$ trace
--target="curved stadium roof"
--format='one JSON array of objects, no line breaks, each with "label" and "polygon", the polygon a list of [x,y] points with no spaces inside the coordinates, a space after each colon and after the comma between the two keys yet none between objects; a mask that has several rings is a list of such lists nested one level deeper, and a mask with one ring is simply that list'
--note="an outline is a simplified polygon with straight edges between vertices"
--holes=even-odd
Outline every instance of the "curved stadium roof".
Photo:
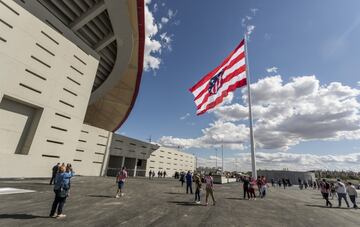
[{"label": "curved stadium roof", "polygon": [[144,43],[145,36],[144,27],[144,0],[15,0],[30,12],[62,34],[77,45],[87,53],[98,59],[99,63],[85,119],[85,123],[111,131],[117,130],[127,118],[135,102],[138,92],[141,79],[143,65]]}]

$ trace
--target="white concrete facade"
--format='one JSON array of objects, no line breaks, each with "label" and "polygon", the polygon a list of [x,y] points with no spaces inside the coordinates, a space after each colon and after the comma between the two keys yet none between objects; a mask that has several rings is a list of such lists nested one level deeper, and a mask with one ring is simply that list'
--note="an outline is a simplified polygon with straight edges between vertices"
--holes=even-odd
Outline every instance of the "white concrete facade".
[{"label": "white concrete facade", "polygon": [[51,166],[58,162],[73,163],[73,160],[80,157],[76,152],[81,131],[98,64],[98,60],[87,54],[52,28],[45,24],[11,0],[5,0],[0,3],[0,88],[0,177],[40,177],[49,176]]},{"label": "white concrete facade", "polygon": [[149,171],[155,171],[156,177],[159,170],[163,172],[166,171],[167,177],[171,177],[177,172],[185,172],[189,171],[193,172],[195,169],[195,165],[196,159],[194,155],[174,149],[175,148],[163,147],[161,145],[158,149],[151,153],[150,157],[147,161],[147,169],[146,176],[148,176]]},{"label": "white concrete facade", "polygon": [[104,175],[105,167],[104,163],[106,163],[109,156],[110,147],[113,133],[105,130],[88,125],[84,124],[82,128],[75,152],[74,158],[72,162],[73,167],[77,174],[85,176],[97,176]]},{"label": "white concrete facade", "polygon": [[195,171],[195,156],[175,149],[174,148],[162,147],[156,144],[142,141],[131,138],[121,135],[113,134],[110,148],[109,161],[107,164],[107,175],[112,176],[121,168],[125,166],[130,173],[130,176],[148,176],[149,171],[155,171],[156,175],[158,171],[166,172],[168,177],[173,176],[175,172],[190,171]]}]

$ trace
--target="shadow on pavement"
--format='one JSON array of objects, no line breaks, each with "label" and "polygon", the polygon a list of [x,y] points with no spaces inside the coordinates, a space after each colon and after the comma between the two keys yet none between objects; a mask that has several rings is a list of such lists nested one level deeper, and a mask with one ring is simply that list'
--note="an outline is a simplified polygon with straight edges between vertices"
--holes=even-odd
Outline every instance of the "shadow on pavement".
[{"label": "shadow on pavement", "polygon": [[42,216],[27,214],[0,214],[0,219],[27,219],[44,218],[51,218],[48,216]]},{"label": "shadow on pavement", "polygon": [[197,204],[193,202],[176,201],[168,201],[168,203],[172,203],[177,205],[188,206],[201,206],[201,204]]},{"label": "shadow on pavement", "polygon": [[311,207],[327,208],[336,209],[349,209],[351,208],[343,207],[338,207],[333,205],[333,207],[332,208],[328,206],[328,207],[324,205],[320,205],[310,204],[306,204],[306,206]]},{"label": "shadow on pavement", "polygon": [[227,198],[225,199],[232,200],[247,200],[249,199],[237,198]]},{"label": "shadow on pavement", "polygon": [[105,198],[114,198],[114,196],[104,195],[87,195],[88,197],[92,197]]},{"label": "shadow on pavement", "polygon": [[165,192],[165,194],[175,194],[182,195],[186,193],[173,192]]}]

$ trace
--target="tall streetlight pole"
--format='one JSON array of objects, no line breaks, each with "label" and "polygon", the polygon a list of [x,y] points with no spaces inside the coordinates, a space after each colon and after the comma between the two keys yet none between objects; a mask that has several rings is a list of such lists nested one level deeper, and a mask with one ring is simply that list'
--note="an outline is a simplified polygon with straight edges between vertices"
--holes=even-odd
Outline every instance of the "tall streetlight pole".
[{"label": "tall streetlight pole", "polygon": [[215,154],[216,160],[215,158],[216,164],[216,170],[217,168],[217,148],[215,148]]},{"label": "tall streetlight pole", "polygon": [[223,150],[223,140],[221,145],[222,159],[222,171],[221,172],[223,176],[224,168],[224,163]]}]

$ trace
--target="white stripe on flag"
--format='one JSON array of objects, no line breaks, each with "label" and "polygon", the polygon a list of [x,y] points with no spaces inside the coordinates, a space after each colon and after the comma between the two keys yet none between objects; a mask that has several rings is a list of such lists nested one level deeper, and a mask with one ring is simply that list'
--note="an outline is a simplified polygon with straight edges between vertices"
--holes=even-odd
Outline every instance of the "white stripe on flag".
[{"label": "white stripe on flag", "polygon": [[215,101],[218,97],[222,96],[222,92],[228,89],[229,87],[230,86],[245,78],[246,78],[246,71],[245,71],[234,77],[229,81],[223,84],[222,86],[215,95],[210,96],[206,102],[197,110],[197,113],[199,113],[206,109],[209,104]]},{"label": "white stripe on flag", "polygon": [[[223,68],[225,68],[228,64],[229,66],[229,63],[237,57],[244,52],[244,45],[240,47],[231,57],[214,75],[215,75],[220,72],[221,72]],[[200,93],[201,91],[205,89],[208,83],[209,82],[204,82],[204,84],[199,87],[194,91],[191,93],[195,96],[193,97],[197,97]]]}]

